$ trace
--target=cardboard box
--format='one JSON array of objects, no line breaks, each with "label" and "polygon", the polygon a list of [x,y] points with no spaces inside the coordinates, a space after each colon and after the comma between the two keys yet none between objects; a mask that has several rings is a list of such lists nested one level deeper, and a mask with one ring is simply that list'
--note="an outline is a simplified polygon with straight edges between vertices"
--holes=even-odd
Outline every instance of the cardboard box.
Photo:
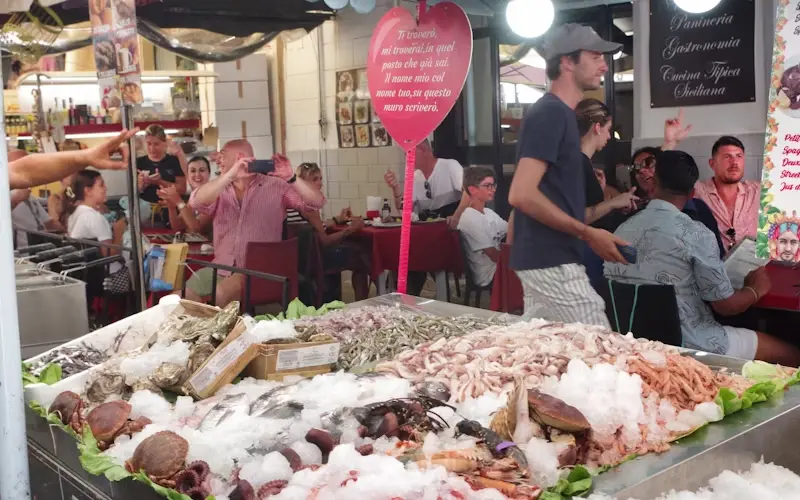
[{"label": "cardboard box", "polygon": [[248,334],[244,321],[240,319],[235,328],[199,369],[190,378],[184,387],[194,398],[203,399],[213,396],[221,387],[230,383],[240,374],[258,379],[281,381],[288,376],[312,377],[316,375],[330,372],[331,365],[337,361],[340,347],[339,342],[333,341],[286,344],[257,344],[254,338]]},{"label": "cardboard box", "polygon": [[267,344],[259,346],[260,353],[246,368],[244,374],[253,378],[282,381],[286,376],[312,377],[319,374],[330,372],[331,365],[337,362],[341,343],[334,341],[319,342],[298,343],[290,344]]},{"label": "cardboard box", "polygon": [[247,333],[246,327],[241,317],[234,328],[225,340],[193,374],[185,384],[183,389],[197,399],[205,399],[212,396],[222,387],[232,382],[245,368],[249,363],[259,355],[259,347]]}]

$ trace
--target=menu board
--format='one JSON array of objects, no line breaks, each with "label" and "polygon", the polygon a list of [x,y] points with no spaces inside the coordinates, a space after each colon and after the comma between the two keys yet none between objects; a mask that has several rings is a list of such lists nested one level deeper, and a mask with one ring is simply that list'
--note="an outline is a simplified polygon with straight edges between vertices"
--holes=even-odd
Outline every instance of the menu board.
[{"label": "menu board", "polygon": [[143,100],[141,85],[141,70],[136,23],[135,0],[89,0],[89,5],[95,62],[100,89],[102,107],[108,109],[127,105],[140,104]]},{"label": "menu board", "polygon": [[359,69],[336,72],[336,121],[340,148],[355,148],[387,146],[392,144],[391,138],[373,109],[367,82],[367,74],[366,69]]},{"label": "menu board", "polygon": [[759,216],[756,252],[757,257],[793,263],[800,262],[800,191],[800,19],[797,15],[797,1],[780,0],[777,13],[769,94],[766,137],[761,189],[761,212]]},{"label": "menu board", "polygon": [[702,14],[690,14],[677,7],[673,0],[650,0],[650,88],[652,108],[692,106],[747,102],[755,102],[754,27],[755,23],[754,0],[722,0],[714,9]]}]

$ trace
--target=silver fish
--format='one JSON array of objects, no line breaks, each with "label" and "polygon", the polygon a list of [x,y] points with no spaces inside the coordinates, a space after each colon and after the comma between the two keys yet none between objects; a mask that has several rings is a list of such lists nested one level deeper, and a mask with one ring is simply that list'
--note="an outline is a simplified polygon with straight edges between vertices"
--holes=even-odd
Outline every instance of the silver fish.
[{"label": "silver fish", "polygon": [[199,430],[206,431],[213,429],[219,425],[235,413],[249,414],[249,402],[246,394],[242,393],[227,396],[213,407],[204,417],[199,426]]},{"label": "silver fish", "polygon": [[250,415],[256,417],[261,417],[267,412],[278,406],[285,405],[291,400],[291,396],[299,390],[299,384],[288,385],[277,387],[263,394],[250,405]]},{"label": "silver fish", "polygon": [[296,417],[304,408],[303,403],[291,400],[284,404],[271,405],[261,413],[253,416],[277,419],[287,419]]}]

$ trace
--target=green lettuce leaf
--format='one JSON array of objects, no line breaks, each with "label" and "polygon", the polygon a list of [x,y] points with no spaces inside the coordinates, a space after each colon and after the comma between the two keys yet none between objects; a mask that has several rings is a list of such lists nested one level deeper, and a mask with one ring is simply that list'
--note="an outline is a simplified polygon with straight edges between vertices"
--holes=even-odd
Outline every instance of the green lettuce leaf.
[{"label": "green lettuce leaf", "polygon": [[46,365],[40,374],[39,377],[40,382],[48,385],[52,385],[62,380],[62,369],[60,365],[53,363],[49,363],[51,364]]},{"label": "green lettuce leaf", "polygon": [[580,496],[589,492],[592,485],[592,475],[583,465],[577,465],[572,470],[567,477],[568,485],[564,491],[563,494],[570,496]]},{"label": "green lettuce leaf", "polygon": [[323,305],[318,309],[313,306],[306,306],[296,297],[288,306],[286,311],[276,315],[266,314],[253,317],[257,321],[286,320],[295,320],[304,317],[308,317],[321,316],[331,311],[344,308],[346,304],[340,301],[333,301]]},{"label": "green lettuce leaf", "polygon": [[723,410],[724,415],[726,416],[736,412],[742,409],[742,402],[735,392],[728,388],[721,388],[715,400],[715,401]]},{"label": "green lettuce leaf", "polygon": [[22,371],[23,387],[31,384],[42,383],[49,385],[52,385],[62,380],[62,369],[60,365],[53,363],[46,365],[38,377],[31,372],[31,368],[29,364],[22,362]]},{"label": "green lettuce leaf", "polygon": [[23,387],[30,384],[34,384],[39,383],[39,379],[31,373],[31,367],[26,363],[22,361],[22,373]]},{"label": "green lettuce leaf", "polygon": [[114,463],[109,456],[102,455],[97,445],[97,441],[93,435],[88,425],[84,427],[82,437],[78,444],[78,449],[80,453],[79,459],[82,466],[87,472],[96,475],[104,475],[109,481],[119,481],[132,475],[125,468]]},{"label": "green lettuce leaf", "polygon": [[581,465],[577,465],[565,477],[561,477],[555,485],[544,492],[540,495],[539,500],[564,500],[576,496],[584,496],[588,494],[592,485],[592,475],[588,469]]}]

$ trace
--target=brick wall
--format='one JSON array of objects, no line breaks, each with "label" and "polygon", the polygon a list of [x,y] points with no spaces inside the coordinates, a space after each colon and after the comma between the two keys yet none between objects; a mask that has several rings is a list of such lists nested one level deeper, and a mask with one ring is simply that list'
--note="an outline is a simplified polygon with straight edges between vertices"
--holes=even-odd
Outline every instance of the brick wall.
[{"label": "brick wall", "polygon": [[[335,20],[326,22],[319,28],[303,38],[286,44],[285,100],[287,156],[296,164],[305,161],[318,162],[323,170],[325,192],[329,201],[324,210],[326,216],[330,216],[349,206],[357,214],[365,214],[367,195],[391,198],[391,192],[382,178],[389,168],[400,175],[404,165],[404,155],[399,147],[339,149],[335,118],[336,71],[366,67],[368,49],[373,30],[378,21],[392,6],[391,0],[378,0],[376,9],[371,14],[359,15],[348,7],[339,12]],[[326,127],[320,128],[320,93],[324,101]],[[320,92],[320,51],[322,57],[323,87]],[[317,50],[321,33],[322,50]]]}]

